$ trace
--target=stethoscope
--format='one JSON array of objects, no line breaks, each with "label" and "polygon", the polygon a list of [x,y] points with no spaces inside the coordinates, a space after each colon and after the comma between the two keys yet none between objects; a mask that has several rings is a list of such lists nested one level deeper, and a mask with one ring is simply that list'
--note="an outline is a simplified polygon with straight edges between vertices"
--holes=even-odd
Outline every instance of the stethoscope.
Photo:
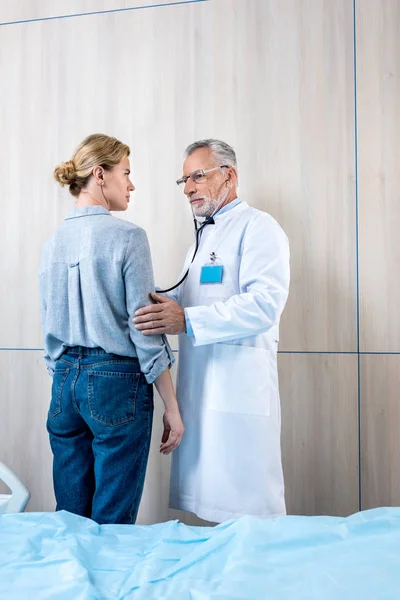
[{"label": "stethoscope", "polygon": [[202,232],[207,225],[215,224],[214,216],[221,210],[228,195],[232,187],[232,183],[221,201],[211,216],[206,219],[200,226],[192,208],[195,235],[196,239],[195,248],[191,261],[187,270],[179,282],[175,285],[167,289],[161,290],[157,290],[157,294],[163,294],[172,291],[180,286],[188,277],[191,266],[193,263],[198,252],[200,241],[200,237]]}]

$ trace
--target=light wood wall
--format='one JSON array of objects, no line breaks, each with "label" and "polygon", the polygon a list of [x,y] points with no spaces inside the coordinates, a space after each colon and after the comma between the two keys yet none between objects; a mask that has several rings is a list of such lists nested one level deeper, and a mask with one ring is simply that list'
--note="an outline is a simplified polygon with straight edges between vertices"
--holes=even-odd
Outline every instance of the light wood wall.
[{"label": "light wood wall", "polygon": [[360,348],[362,352],[360,377],[361,389],[361,462],[362,504],[364,508],[400,504],[400,416],[399,412],[400,398],[400,276],[400,165],[400,2],[396,0],[363,0],[358,2],[356,24],[357,56],[357,101],[359,164],[358,174],[359,190],[359,263],[360,285]]}]

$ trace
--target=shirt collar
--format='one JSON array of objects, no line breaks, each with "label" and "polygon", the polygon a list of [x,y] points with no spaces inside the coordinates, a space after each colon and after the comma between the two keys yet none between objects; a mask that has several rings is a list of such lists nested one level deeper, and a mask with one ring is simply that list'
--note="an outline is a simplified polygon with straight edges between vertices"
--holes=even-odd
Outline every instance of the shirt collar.
[{"label": "shirt collar", "polygon": [[66,220],[77,218],[94,215],[107,215],[111,216],[111,213],[106,208],[102,206],[96,205],[97,206],[92,206],[76,207],[70,212],[66,218]]},{"label": "shirt collar", "polygon": [[216,213],[216,217],[231,210],[236,206],[241,203],[241,199],[237,198],[236,199],[232,201],[226,205],[220,210]]}]

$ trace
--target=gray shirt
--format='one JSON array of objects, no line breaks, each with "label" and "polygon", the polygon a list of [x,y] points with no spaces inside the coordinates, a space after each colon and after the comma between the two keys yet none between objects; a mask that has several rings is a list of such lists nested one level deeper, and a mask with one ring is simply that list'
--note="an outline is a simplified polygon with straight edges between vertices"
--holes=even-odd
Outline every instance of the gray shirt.
[{"label": "gray shirt", "polygon": [[50,374],[54,371],[55,362],[67,346],[100,347],[108,353],[137,358],[148,383],[152,383],[164,370],[174,362],[173,355],[164,336],[145,336],[135,329],[131,319],[138,308],[150,304],[149,295],[155,289],[149,245],[145,231],[132,223],[113,217],[108,210],[100,206],[88,206],[81,208],[75,208],[44,246],[39,273],[42,329],[44,337],[45,359]]}]

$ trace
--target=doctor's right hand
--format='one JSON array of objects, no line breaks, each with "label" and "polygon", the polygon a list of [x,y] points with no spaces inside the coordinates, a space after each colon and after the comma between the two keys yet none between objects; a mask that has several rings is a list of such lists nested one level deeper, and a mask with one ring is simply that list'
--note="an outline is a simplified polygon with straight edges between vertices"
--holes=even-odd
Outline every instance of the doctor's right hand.
[{"label": "doctor's right hand", "polygon": [[160,452],[165,455],[169,454],[178,447],[181,442],[184,432],[184,426],[180,414],[178,406],[176,408],[170,409],[166,409],[163,418],[164,429],[160,447]]}]

